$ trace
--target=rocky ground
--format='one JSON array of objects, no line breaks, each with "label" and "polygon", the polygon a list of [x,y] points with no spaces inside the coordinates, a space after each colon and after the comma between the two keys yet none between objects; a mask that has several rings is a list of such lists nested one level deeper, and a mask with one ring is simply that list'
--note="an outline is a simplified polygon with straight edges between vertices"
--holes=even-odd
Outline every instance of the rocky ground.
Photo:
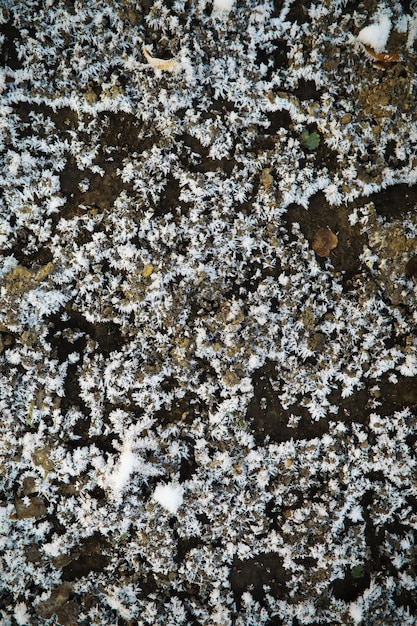
[{"label": "rocky ground", "polygon": [[[417,623],[416,570],[417,510],[417,349],[416,326],[417,234],[417,117],[415,109],[415,47],[417,15],[412,2],[337,1],[316,3],[291,1],[139,2],[132,1],[6,0],[0,12],[0,248],[0,612],[2,624],[247,626],[410,625]],[[365,26],[389,24],[389,37],[382,51],[364,47],[356,37]]]}]

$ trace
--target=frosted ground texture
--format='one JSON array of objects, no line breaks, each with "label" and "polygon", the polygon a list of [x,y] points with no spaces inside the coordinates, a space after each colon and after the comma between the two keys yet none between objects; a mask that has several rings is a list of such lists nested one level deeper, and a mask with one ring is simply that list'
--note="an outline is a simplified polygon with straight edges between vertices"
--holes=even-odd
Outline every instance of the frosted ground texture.
[{"label": "frosted ground texture", "polygon": [[[0,612],[2,624],[169,625],[410,625],[416,623],[417,470],[416,465],[417,348],[415,338],[417,225],[415,215],[417,167],[414,63],[417,17],[408,2],[237,2],[228,10],[224,3],[97,0],[93,2],[6,0],[0,10],[1,290],[0,329]],[[359,30],[380,16],[392,26],[387,48],[402,55],[399,63],[378,71],[356,39]],[[333,227],[340,244],[326,259],[315,256],[310,243],[318,227]],[[157,70],[146,61],[144,45],[151,58],[174,59],[174,71]]]}]

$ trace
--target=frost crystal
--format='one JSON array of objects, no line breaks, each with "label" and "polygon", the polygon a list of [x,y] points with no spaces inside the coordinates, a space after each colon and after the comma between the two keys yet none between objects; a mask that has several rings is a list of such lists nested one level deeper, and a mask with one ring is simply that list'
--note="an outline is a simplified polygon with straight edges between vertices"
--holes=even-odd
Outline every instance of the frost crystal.
[{"label": "frost crystal", "polygon": [[[416,376],[417,124],[413,45],[416,35],[416,4],[383,0],[374,16],[368,10],[376,3],[214,0],[134,2],[130,0],[66,1],[4,0],[0,12],[0,144],[1,158],[0,247],[0,527],[0,620],[1,624],[79,623],[97,626],[127,622],[149,626],[201,624],[359,624],[363,622],[409,626],[415,619],[416,438]],[[364,46],[402,59],[378,73],[364,57]]]}]

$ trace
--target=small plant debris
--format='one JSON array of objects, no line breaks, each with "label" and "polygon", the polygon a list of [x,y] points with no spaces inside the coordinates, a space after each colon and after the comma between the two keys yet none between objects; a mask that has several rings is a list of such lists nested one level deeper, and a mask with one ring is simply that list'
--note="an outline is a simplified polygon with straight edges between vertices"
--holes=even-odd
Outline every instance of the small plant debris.
[{"label": "small plant debris", "polygon": [[317,255],[321,257],[327,257],[333,249],[337,247],[338,243],[338,237],[328,228],[323,227],[318,230],[315,235],[312,244],[312,248]]}]

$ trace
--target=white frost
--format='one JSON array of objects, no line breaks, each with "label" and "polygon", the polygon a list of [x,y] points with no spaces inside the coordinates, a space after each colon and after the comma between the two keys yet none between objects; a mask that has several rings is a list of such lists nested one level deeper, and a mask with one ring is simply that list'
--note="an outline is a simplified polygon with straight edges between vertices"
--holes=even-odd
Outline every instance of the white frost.
[{"label": "white frost", "polygon": [[30,623],[30,615],[28,614],[26,605],[22,602],[20,602],[16,604],[14,613],[14,617],[16,621],[16,623],[20,626],[22,626]]},{"label": "white frost", "polygon": [[363,617],[363,612],[362,607],[360,602],[353,602],[350,604],[349,613],[350,617],[352,618],[355,624],[359,624],[362,621]]},{"label": "white frost", "polygon": [[122,494],[137,464],[137,456],[129,449],[127,449],[122,451],[117,467],[110,475],[109,482],[113,490],[114,494]]}]

